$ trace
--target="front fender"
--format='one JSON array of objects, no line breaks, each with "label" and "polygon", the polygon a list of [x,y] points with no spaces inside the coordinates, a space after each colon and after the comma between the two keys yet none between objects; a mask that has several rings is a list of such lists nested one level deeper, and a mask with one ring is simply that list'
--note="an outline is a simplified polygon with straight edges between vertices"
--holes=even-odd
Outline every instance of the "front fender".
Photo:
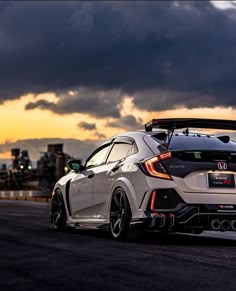
[{"label": "front fender", "polygon": [[58,189],[61,191],[63,198],[67,215],[68,218],[70,216],[68,208],[68,205],[69,201],[67,201],[66,194],[66,189],[67,183],[70,183],[70,181],[74,176],[75,174],[72,170],[71,172],[64,176],[58,181],[56,183],[53,189],[53,194]]}]

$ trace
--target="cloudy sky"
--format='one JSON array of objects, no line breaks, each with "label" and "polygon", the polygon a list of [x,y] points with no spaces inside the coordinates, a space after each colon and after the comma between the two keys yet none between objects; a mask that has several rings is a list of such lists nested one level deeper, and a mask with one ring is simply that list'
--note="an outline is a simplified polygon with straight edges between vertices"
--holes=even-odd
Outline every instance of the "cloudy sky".
[{"label": "cloudy sky", "polygon": [[[144,123],[155,117],[201,117],[235,119],[236,105],[236,1],[136,1],[103,1],[86,1],[82,2],[72,1],[0,1],[0,117],[1,125],[0,148],[0,158],[7,158],[11,147],[22,145],[30,149],[35,146],[36,152],[43,149],[42,141],[58,138],[65,140],[78,140],[78,149],[91,145],[119,132],[142,128]],[[77,154],[75,144],[74,151]]]}]

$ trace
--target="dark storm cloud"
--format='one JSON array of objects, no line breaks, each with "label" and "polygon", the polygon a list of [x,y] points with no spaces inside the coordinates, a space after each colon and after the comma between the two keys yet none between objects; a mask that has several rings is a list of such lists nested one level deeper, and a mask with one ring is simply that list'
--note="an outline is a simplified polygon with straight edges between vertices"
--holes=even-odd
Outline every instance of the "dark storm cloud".
[{"label": "dark storm cloud", "polygon": [[78,112],[83,113],[88,113],[96,117],[105,117],[109,116],[118,117],[120,116],[119,107],[120,102],[122,99],[122,95],[118,92],[110,90],[105,91],[88,90],[81,87],[78,91],[68,92],[64,92],[58,95],[58,103],[50,102],[43,100],[39,100],[35,102],[31,102],[26,105],[25,109],[28,110],[39,108],[43,110],[50,110],[55,112],[59,114],[65,114]]},{"label": "dark storm cloud", "polygon": [[[0,100],[12,99],[26,93],[56,92],[59,97],[58,103],[48,103],[40,101],[28,105],[27,109],[39,108],[51,110],[58,113],[86,112],[99,117],[110,116],[119,117],[119,110],[118,106],[124,94],[134,95],[134,103],[142,109],[155,110],[174,108],[184,105],[188,107],[209,106],[236,106],[236,39],[235,34],[236,14],[234,10],[218,10],[211,3],[204,1],[139,1],[115,2],[105,1],[84,2],[68,1],[39,1],[11,2],[6,7],[2,0],[0,7]],[[96,93],[83,98],[82,93],[74,96],[63,93],[68,90],[77,90],[81,87]],[[107,91],[121,92],[114,97],[114,95],[99,99],[100,93]]]},{"label": "dark storm cloud", "polygon": [[36,108],[52,110],[53,111],[55,111],[56,107],[56,105],[52,102],[50,102],[46,100],[39,100],[35,102],[31,102],[26,105],[25,109],[27,110],[31,110]]},{"label": "dark storm cloud", "polygon": [[4,1],[0,1],[0,13],[4,11],[10,4],[11,6],[11,2]]},{"label": "dark storm cloud", "polygon": [[139,118],[138,120],[132,115],[125,115],[127,116],[123,116],[118,119],[115,120],[117,121],[107,122],[106,126],[110,127],[114,127],[123,128],[129,130],[136,130],[141,127],[143,127],[143,123],[142,119]]},{"label": "dark storm cloud", "polygon": [[94,123],[81,122],[78,124],[78,128],[79,127],[83,129],[91,131],[92,130],[96,130],[96,124]]}]

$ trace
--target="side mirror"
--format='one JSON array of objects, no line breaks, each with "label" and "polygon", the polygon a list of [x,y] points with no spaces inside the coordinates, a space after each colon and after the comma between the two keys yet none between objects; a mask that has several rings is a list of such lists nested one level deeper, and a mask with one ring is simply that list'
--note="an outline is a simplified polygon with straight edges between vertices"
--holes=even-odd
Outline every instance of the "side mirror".
[{"label": "side mirror", "polygon": [[81,170],[82,166],[82,161],[77,159],[72,159],[74,160],[70,160],[68,163],[68,167],[69,165],[70,170],[74,170],[75,172],[79,172]]}]

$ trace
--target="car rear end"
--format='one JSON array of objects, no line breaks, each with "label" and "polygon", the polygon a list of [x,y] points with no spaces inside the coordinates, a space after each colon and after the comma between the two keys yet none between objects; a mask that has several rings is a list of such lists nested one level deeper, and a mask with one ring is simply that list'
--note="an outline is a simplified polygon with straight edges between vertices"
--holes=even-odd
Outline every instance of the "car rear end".
[{"label": "car rear end", "polygon": [[[197,134],[192,134],[188,133],[174,133],[168,145],[163,143],[159,152],[152,157],[146,159],[139,164],[141,171],[145,174],[147,183],[149,190],[145,194],[142,203],[146,208],[146,225],[149,230],[173,231],[199,233],[204,230],[227,231],[229,230],[236,231],[236,193],[235,189],[236,161],[236,144],[227,137],[216,137],[211,135]],[[153,133],[146,138],[146,143],[153,144],[153,139],[156,143],[156,148],[160,148],[160,141],[155,138],[155,134]]]}]

